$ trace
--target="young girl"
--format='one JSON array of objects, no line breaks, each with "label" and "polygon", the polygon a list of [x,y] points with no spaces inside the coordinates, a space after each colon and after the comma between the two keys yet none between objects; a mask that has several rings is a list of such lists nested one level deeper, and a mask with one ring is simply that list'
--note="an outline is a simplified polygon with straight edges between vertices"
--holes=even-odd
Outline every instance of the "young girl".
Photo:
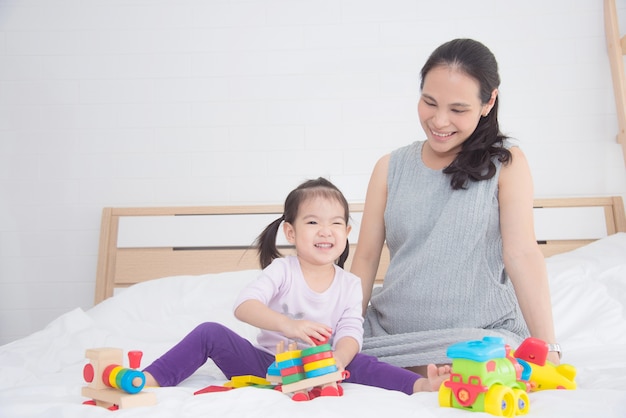
[{"label": "young girl", "polygon": [[[407,393],[437,390],[449,372],[448,366],[438,368],[431,364],[425,378],[410,371],[380,362],[375,357],[359,354],[363,336],[363,319],[361,314],[362,294],[360,279],[342,269],[349,250],[347,237],[350,231],[348,203],[340,191],[329,181],[321,178],[305,182],[290,193],[285,202],[283,215],[266,227],[257,240],[262,270],[260,277],[243,290],[236,300],[234,313],[237,318],[261,329],[257,339],[258,347],[220,324],[208,322],[200,325],[175,346],[145,369],[147,386],[174,386],[192,374],[210,357],[229,380],[232,376],[247,375],[265,376],[268,368],[274,360],[277,343],[295,341],[300,348],[312,346],[315,340],[330,340],[339,370],[349,370],[350,376],[344,381],[380,387]],[[296,256],[281,257],[276,247],[276,236],[281,223],[287,239],[296,249]],[[329,387],[324,395],[338,396],[337,389]],[[302,393],[299,400],[308,399]]]}]

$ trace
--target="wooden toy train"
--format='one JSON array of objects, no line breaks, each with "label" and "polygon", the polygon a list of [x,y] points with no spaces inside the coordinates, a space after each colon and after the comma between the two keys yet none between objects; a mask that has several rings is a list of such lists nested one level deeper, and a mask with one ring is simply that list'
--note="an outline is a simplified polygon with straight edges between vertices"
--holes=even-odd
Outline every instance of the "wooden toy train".
[{"label": "wooden toy train", "polygon": [[123,367],[123,350],[115,348],[97,348],[86,350],[85,356],[90,362],[83,367],[83,376],[88,385],[83,387],[81,392],[84,397],[93,399],[83,403],[100,406],[113,410],[141,406],[147,406],[156,404],[156,397],[154,393],[148,392],[141,392],[145,384],[145,374],[138,370],[143,352],[131,350],[128,354],[130,368]]}]

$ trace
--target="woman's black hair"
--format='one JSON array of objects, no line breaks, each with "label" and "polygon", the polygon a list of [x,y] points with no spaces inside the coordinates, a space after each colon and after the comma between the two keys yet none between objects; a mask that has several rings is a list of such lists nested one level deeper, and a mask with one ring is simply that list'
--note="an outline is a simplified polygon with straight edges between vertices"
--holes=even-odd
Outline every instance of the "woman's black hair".
[{"label": "woman's black hair", "polygon": [[[282,256],[278,250],[276,243],[276,239],[279,228],[283,221],[293,224],[297,217],[300,206],[305,200],[314,197],[322,197],[337,200],[344,208],[344,217],[347,225],[349,218],[349,206],[347,201],[339,189],[329,181],[321,177],[316,179],[306,181],[290,192],[285,201],[283,215],[268,225],[255,241],[255,246],[258,252],[261,268],[267,267],[274,259]],[[344,251],[339,258],[336,263],[342,269],[349,253],[349,243],[346,239],[346,246]]]},{"label": "woman's black hair", "polygon": [[[498,121],[498,96],[489,114],[481,117],[475,130],[462,145],[461,150],[452,163],[442,171],[451,175],[451,185],[454,190],[466,188],[468,181],[478,181],[492,178],[497,171],[493,161],[494,157],[504,164],[508,163],[512,158],[511,152],[502,145],[507,137],[500,132]],[[498,88],[500,81],[497,62],[492,52],[480,42],[470,39],[455,39],[440,46],[431,54],[421,71],[421,78],[420,89],[423,88],[425,78],[429,71],[435,68],[443,66],[454,68],[477,80],[480,87],[479,95],[482,104],[488,103],[494,90]]]}]

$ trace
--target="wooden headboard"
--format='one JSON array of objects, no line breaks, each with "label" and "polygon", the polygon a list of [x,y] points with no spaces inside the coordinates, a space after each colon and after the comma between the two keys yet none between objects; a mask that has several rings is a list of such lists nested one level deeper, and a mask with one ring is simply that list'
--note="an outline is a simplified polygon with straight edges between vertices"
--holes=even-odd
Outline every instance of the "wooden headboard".
[{"label": "wooden headboard", "polygon": [[[192,275],[259,268],[256,250],[249,248],[259,232],[268,224],[282,214],[282,205],[256,205],[250,206],[147,207],[103,208],[95,296],[95,304],[111,296],[115,289],[156,278],[179,275]],[[560,198],[535,200],[535,213],[536,235],[544,255],[548,256],[571,250],[617,232],[626,232],[626,218],[622,197],[595,197],[591,198]],[[358,233],[363,204],[351,204],[352,232],[349,238],[352,256],[358,239]],[[389,261],[389,254],[385,247],[376,280],[381,283]],[[293,250],[279,238],[278,245],[282,252],[286,254]],[[345,266],[349,270],[351,256]]]}]

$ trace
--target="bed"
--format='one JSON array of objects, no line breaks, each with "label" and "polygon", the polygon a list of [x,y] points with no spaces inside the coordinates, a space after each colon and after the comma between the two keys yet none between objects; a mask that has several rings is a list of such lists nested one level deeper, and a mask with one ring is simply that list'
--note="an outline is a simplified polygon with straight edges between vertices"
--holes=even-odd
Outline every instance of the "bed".
[{"label": "bed", "polygon": [[[0,417],[202,417],[213,416],[236,417],[302,416],[307,417],[385,416],[467,417],[467,411],[439,407],[437,393],[420,393],[410,396],[397,392],[353,384],[343,384],[344,396],[337,398],[325,397],[306,402],[294,402],[285,394],[272,390],[248,387],[222,392],[193,395],[197,391],[210,385],[222,386],[227,380],[210,361],[187,380],[172,388],[146,388],[142,391],[154,394],[156,405],[110,411],[101,407],[85,405],[81,390],[86,384],[83,374],[86,350],[100,346],[143,351],[142,366],[150,363],[199,323],[209,320],[224,323],[253,341],[257,330],[233,318],[231,305],[238,291],[258,275],[256,253],[248,248],[258,232],[281,212],[280,206],[264,206],[145,208],[107,208],[103,209],[94,307],[87,310],[75,309],[55,319],[42,330],[0,348]],[[564,350],[563,361],[576,366],[578,389],[534,392],[530,394],[530,417],[626,417],[626,218],[622,199],[618,197],[595,197],[590,198],[538,199],[535,203],[536,236],[546,257],[558,339]],[[352,207],[354,226],[350,241],[353,246],[358,243],[358,226],[362,205],[355,203]],[[388,259],[383,257],[377,278],[380,282]],[[292,251],[285,242],[278,242],[283,252]]]}]

